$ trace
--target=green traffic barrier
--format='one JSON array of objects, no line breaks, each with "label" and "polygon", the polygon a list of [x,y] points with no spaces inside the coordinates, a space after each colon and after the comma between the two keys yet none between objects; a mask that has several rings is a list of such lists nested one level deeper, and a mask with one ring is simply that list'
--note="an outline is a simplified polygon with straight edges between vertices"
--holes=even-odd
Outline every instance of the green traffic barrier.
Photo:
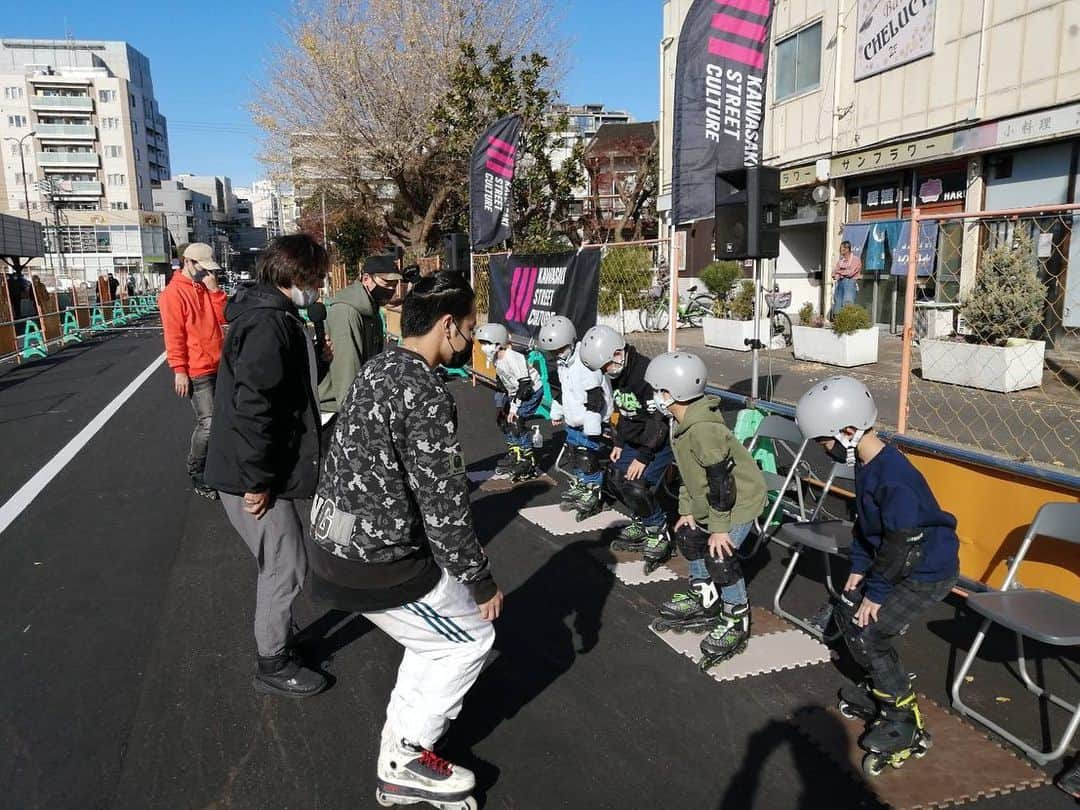
[{"label": "green traffic barrier", "polygon": [[90,330],[95,331],[101,331],[108,328],[108,324],[105,319],[103,310],[100,306],[96,306],[92,309]]},{"label": "green traffic barrier", "polygon": [[62,343],[65,345],[72,343],[82,342],[81,330],[79,326],[75,310],[69,309],[65,311],[62,326]]},{"label": "green traffic barrier", "polygon": [[125,324],[129,319],[125,311],[122,301],[118,300],[112,303],[112,325],[116,326]]},{"label": "green traffic barrier", "polygon": [[34,358],[44,358],[48,356],[47,349],[44,338],[38,325],[31,321],[26,321],[23,337],[23,348],[21,355],[22,359],[27,360]]}]

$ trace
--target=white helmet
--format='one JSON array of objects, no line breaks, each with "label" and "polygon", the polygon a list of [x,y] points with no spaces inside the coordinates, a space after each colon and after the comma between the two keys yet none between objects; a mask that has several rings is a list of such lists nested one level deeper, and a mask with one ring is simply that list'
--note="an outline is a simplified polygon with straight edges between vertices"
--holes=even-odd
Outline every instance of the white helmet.
[{"label": "white helmet", "polygon": [[697,355],[687,352],[670,352],[658,356],[649,363],[645,375],[646,382],[657,392],[664,390],[669,392],[675,402],[687,402],[700,398],[704,394],[707,381],[707,370],[704,361]]},{"label": "white helmet", "polygon": [[[853,451],[867,430],[873,427],[877,418],[877,407],[870,392],[864,384],[853,378],[844,376],[834,376],[817,383],[801,397],[796,406],[796,423],[804,436],[811,439],[824,438],[833,438],[849,451],[849,461],[853,460]],[[842,432],[849,427],[856,428],[855,436],[849,437]]]},{"label": "white helmet", "polygon": [[489,322],[477,328],[474,333],[474,339],[479,342],[485,343],[491,343],[500,346],[510,345],[510,338],[508,330],[504,325],[497,323]]},{"label": "white helmet", "polygon": [[617,330],[605,325],[597,325],[588,330],[582,338],[579,353],[579,357],[586,367],[593,371],[601,371],[603,367],[612,361],[616,352],[625,348],[625,339]]},{"label": "white helmet", "polygon": [[541,349],[548,352],[554,352],[573,345],[576,340],[576,329],[572,321],[564,316],[553,316],[540,330],[538,336],[538,342]]}]

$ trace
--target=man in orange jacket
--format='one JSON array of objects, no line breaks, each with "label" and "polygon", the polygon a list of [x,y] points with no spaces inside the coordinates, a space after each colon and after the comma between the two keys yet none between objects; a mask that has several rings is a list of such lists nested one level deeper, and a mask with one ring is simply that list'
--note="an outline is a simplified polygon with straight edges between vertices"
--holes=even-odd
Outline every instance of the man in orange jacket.
[{"label": "man in orange jacket", "polygon": [[212,248],[204,243],[191,243],[182,250],[182,266],[172,277],[160,297],[159,304],[163,324],[167,361],[174,372],[174,389],[177,395],[191,400],[196,419],[186,466],[196,493],[211,500],[219,498],[217,492],[204,484],[203,477],[210,431],[217,372],[222,352],[226,297],[213,273],[221,268],[214,260]]}]

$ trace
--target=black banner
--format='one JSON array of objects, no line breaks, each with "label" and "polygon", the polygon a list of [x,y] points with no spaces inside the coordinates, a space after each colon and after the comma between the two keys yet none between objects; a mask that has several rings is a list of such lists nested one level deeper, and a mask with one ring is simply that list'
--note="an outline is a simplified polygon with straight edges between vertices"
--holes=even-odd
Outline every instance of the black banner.
[{"label": "black banner", "polygon": [[716,173],[760,165],[762,150],[761,137],[765,111],[766,79],[773,0],[695,0],[686,16],[678,45],[675,84],[675,114],[673,152],[673,219],[679,225],[714,216]]},{"label": "black banner", "polygon": [[512,183],[517,157],[517,149],[523,121],[519,115],[511,115],[498,120],[481,136],[473,150],[470,166],[470,239],[473,250],[483,250],[506,240],[511,236]]},{"label": "black banner", "polygon": [[534,338],[545,323],[555,315],[567,316],[575,324],[579,337],[596,324],[601,256],[601,248],[554,254],[493,256],[490,260],[490,292],[489,321],[504,324],[512,334]]}]

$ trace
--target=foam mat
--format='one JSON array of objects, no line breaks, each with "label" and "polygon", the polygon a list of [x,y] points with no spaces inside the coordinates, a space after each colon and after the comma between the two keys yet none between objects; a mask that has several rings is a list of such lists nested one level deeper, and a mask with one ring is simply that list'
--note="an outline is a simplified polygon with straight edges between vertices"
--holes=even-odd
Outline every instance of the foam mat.
[{"label": "foam mat", "polygon": [[596,515],[581,522],[577,521],[575,513],[562,511],[558,505],[525,508],[520,512],[521,516],[553,535],[565,535],[599,531],[612,528],[620,528],[631,523],[627,517],[613,510],[605,510]]}]

